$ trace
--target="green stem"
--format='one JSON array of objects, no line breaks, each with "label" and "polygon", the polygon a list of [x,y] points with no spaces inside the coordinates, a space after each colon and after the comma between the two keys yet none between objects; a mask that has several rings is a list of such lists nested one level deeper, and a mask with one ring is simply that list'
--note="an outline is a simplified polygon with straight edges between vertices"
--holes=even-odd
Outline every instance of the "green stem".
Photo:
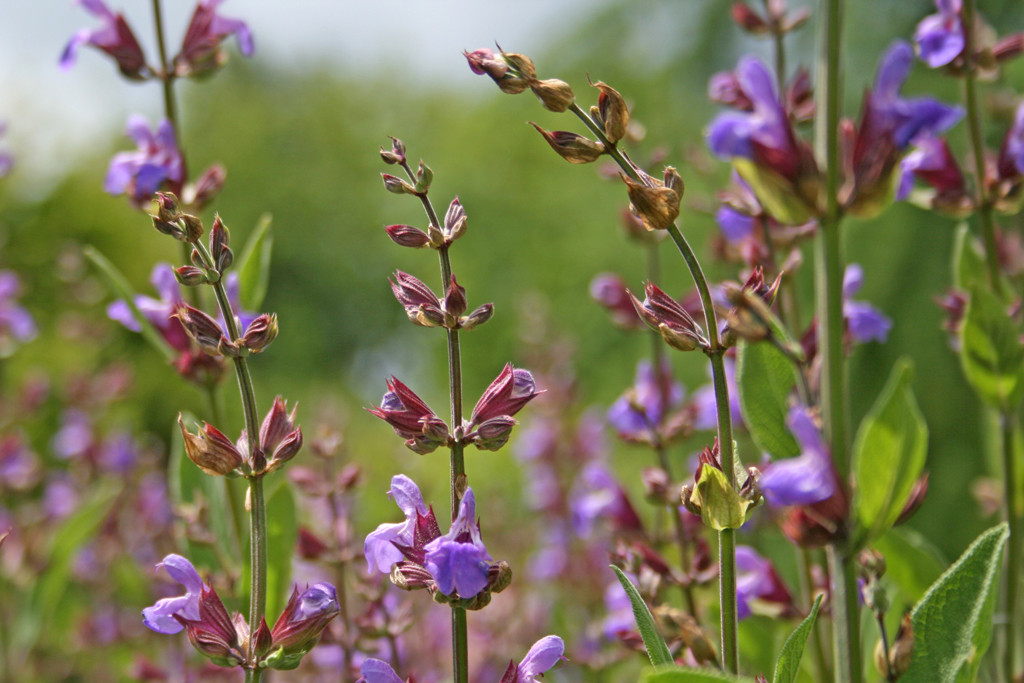
[{"label": "green stem", "polygon": [[1004,603],[1005,620],[1003,662],[1005,680],[1015,680],[1018,614],[1017,608],[1019,587],[1022,568],[1021,561],[1021,492],[1018,483],[1016,441],[1016,420],[1012,411],[1006,411],[1001,416],[1002,448],[1004,487],[1004,509],[1009,528],[1009,539],[1006,557]]},{"label": "green stem", "polygon": [[[704,312],[708,345],[707,354],[712,362],[713,380],[718,412],[718,438],[722,468],[732,487],[736,488],[735,462],[730,405],[724,366],[724,352],[719,339],[717,318],[708,283],[692,248],[676,226],[671,224],[667,230],[684,259],[697,288]],[[738,641],[736,601],[735,542],[734,530],[723,530],[719,535],[720,588],[721,610],[721,644],[723,668],[730,673],[738,673]],[[574,102],[569,108],[603,143],[607,152],[626,174],[636,181],[648,184],[648,179],[640,174],[638,170],[605,135],[603,130]]]},{"label": "green stem", "polygon": [[963,80],[968,131],[976,179],[975,195],[981,232],[985,247],[986,269],[991,290],[999,296],[1004,294],[998,259],[992,201],[987,197],[984,152],[981,130],[981,117],[976,84],[976,66],[973,55],[975,49],[973,44],[975,13],[974,0],[964,0],[962,12],[965,64]]},{"label": "green stem", "polygon": [[[446,329],[448,358],[451,420],[450,427],[454,436],[450,448],[450,488],[451,520],[456,519],[465,484],[464,444],[462,440],[463,409],[461,351],[458,329]],[[468,633],[466,609],[453,607],[451,613],[452,651],[454,683],[468,683]],[[452,271],[448,246],[438,249],[442,283],[442,297],[452,282]],[[442,226],[430,199],[425,192],[419,196],[424,209],[433,227],[440,230]],[[411,180],[415,181],[415,175],[407,162],[403,161],[402,166]]]},{"label": "green stem", "polygon": [[[843,345],[844,323],[842,304],[841,211],[838,199],[840,161],[838,139],[841,88],[839,64],[843,0],[827,0],[823,5],[823,34],[820,42],[817,91],[823,102],[816,121],[815,142],[819,164],[825,174],[825,211],[819,222],[819,238],[816,244],[816,284],[819,349],[823,361],[821,401],[826,433],[838,477],[843,487],[847,486],[850,468],[847,440],[845,369]],[[859,607],[857,597],[854,558],[842,548],[832,545],[828,549],[833,596],[833,639],[836,683],[862,683]]]}]

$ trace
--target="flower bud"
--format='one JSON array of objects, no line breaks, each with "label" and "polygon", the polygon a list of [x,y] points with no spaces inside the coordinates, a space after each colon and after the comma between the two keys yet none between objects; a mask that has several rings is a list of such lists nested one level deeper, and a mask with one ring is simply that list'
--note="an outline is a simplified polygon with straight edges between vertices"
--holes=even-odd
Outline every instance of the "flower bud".
[{"label": "flower bud", "polygon": [[406,162],[405,151],[405,144],[399,139],[392,137],[392,148],[389,152],[382,148],[380,152],[383,161],[388,164],[402,164]]},{"label": "flower bud", "polygon": [[493,316],[493,303],[486,303],[473,311],[467,316],[463,316],[459,321],[459,328],[463,330],[470,330],[488,321]]},{"label": "flower bud", "polygon": [[528,80],[532,80],[536,78],[536,73],[534,64],[530,58],[525,55],[517,53],[508,53],[502,52],[502,57],[511,68],[515,70],[524,78]]},{"label": "flower bud", "polygon": [[386,233],[391,240],[400,246],[415,248],[419,248],[427,246],[430,242],[429,236],[421,230],[412,226],[404,225],[392,225],[385,228]]},{"label": "flower bud", "polygon": [[646,298],[642,303],[627,290],[637,314],[649,325],[658,330],[667,343],[678,350],[689,351],[705,347],[708,343],[697,323],[681,304],[652,283],[647,283],[645,287]]},{"label": "flower bud", "polygon": [[497,451],[508,442],[513,428],[519,422],[509,415],[501,415],[485,421],[478,425],[476,429],[467,436],[466,440],[472,443],[481,450]]},{"label": "flower bud", "polygon": [[239,666],[244,660],[239,644],[237,630],[221,600],[212,588],[203,585],[198,602],[199,621],[189,621],[179,617],[180,621],[184,622],[189,639],[194,648],[220,666],[227,667]]},{"label": "flower bud", "polygon": [[198,210],[204,207],[220,193],[226,181],[226,170],[221,164],[214,164],[207,169],[193,184],[186,188],[184,195],[187,200],[187,204]]},{"label": "flower bud", "polygon": [[649,184],[639,183],[624,175],[621,176],[627,187],[633,213],[641,219],[648,230],[668,229],[679,215],[683,186],[681,178],[673,167],[665,167],[665,183],[647,177]]},{"label": "flower bud", "polygon": [[153,218],[165,223],[172,223],[176,222],[180,215],[177,198],[173,193],[167,192],[157,192],[154,197],[157,213]]},{"label": "flower bud", "polygon": [[216,263],[217,272],[222,273],[228,269],[233,261],[233,255],[232,251],[229,247],[230,238],[229,231],[218,214],[215,218],[210,234],[210,251]]},{"label": "flower bud", "polygon": [[552,149],[570,163],[580,164],[593,162],[605,152],[604,146],[601,142],[594,141],[571,131],[547,131],[533,122],[529,122],[544,138]]},{"label": "flower bud", "polygon": [[381,175],[386,189],[390,192],[397,194],[407,194],[416,195],[417,193],[415,189],[412,185],[398,177],[390,174],[386,174],[382,173]]},{"label": "flower bud", "polygon": [[184,303],[180,303],[172,317],[178,319],[190,337],[206,350],[211,353],[217,353],[221,341],[224,337],[219,323],[207,314]]},{"label": "flower bud", "polygon": [[899,677],[909,669],[912,658],[915,643],[913,627],[910,614],[904,614],[895,638],[890,649],[889,658],[889,665],[894,676]]},{"label": "flower bud", "polygon": [[185,233],[185,241],[191,243],[195,242],[201,238],[204,232],[204,228],[201,219],[195,216],[188,214],[182,214],[180,217]]},{"label": "flower bud", "polygon": [[464,313],[468,305],[465,294],[465,289],[457,284],[454,273],[451,278],[451,282],[445,296],[442,306],[446,320],[446,326],[455,328],[457,319]]},{"label": "flower bud", "polygon": [[487,591],[494,593],[500,593],[512,584],[512,571],[507,561],[502,560],[491,564],[488,570],[488,580]]},{"label": "flower bud", "polygon": [[266,656],[271,650],[273,646],[273,637],[270,629],[267,624],[265,617],[261,617],[261,622],[255,633],[252,636],[253,653],[257,660],[259,660]]},{"label": "flower bud", "polygon": [[417,194],[424,194],[428,191],[433,179],[434,175],[433,171],[421,159],[416,175],[416,181],[415,190]]},{"label": "flower bud", "polygon": [[540,393],[536,389],[536,385],[532,376],[527,370],[514,368],[510,362],[504,368],[497,378],[490,384],[473,409],[470,425],[479,425],[495,417],[502,416],[512,417],[527,403]]},{"label": "flower bud", "polygon": [[624,100],[620,94],[602,81],[591,84],[600,90],[598,101],[598,108],[606,137],[613,143],[617,142],[625,136],[629,120],[629,112]]},{"label": "flower bud", "polygon": [[304,657],[319,640],[324,628],[340,611],[334,586],[327,583],[320,583],[306,589],[301,595],[295,588],[284,610],[273,627],[272,634],[274,652],[264,660],[271,669],[288,670],[296,668]]},{"label": "flower bud", "polygon": [[731,15],[734,22],[742,29],[750,33],[757,35],[766,34],[769,30],[769,24],[759,15],[744,3],[738,1],[733,3],[731,10]]},{"label": "flower bud", "polygon": [[467,219],[465,211],[457,196],[450,204],[445,216],[444,223],[444,234],[447,242],[453,242],[464,234],[466,230]]},{"label": "flower bud", "polygon": [[443,325],[445,321],[445,317],[441,302],[429,287],[417,278],[401,271],[396,271],[394,280],[389,280],[394,296],[405,309],[410,320],[416,324],[427,327],[435,327]]},{"label": "flower bud", "polygon": [[575,100],[574,94],[568,83],[558,79],[544,79],[531,85],[531,89],[546,109],[558,113],[565,112]]},{"label": "flower bud", "polygon": [[241,340],[241,345],[251,353],[255,354],[263,351],[271,344],[278,334],[278,327],[276,314],[261,314],[250,323]]},{"label": "flower bud", "polygon": [[179,413],[178,423],[181,430],[187,455],[203,472],[215,476],[228,474],[237,468],[244,461],[242,455],[231,441],[219,430],[205,422],[197,434],[192,434],[186,429],[182,418]]},{"label": "flower bud", "polygon": [[175,278],[182,286],[198,286],[210,282],[204,269],[193,266],[182,266],[174,270]]}]

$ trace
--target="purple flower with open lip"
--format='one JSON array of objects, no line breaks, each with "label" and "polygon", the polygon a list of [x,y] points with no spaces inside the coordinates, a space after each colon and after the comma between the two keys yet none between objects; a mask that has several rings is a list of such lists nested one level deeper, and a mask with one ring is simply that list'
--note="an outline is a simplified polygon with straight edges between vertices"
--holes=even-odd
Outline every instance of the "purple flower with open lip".
[{"label": "purple flower with open lip", "polygon": [[736,567],[737,615],[740,620],[752,615],[751,604],[754,600],[770,602],[789,606],[793,600],[769,560],[763,557],[751,547],[741,545],[736,548]]},{"label": "purple flower with open lip", "polygon": [[404,560],[404,554],[394,545],[413,546],[418,515],[428,515],[429,510],[417,485],[407,476],[400,474],[392,478],[391,487],[388,493],[406,516],[405,522],[396,523],[385,523],[380,525],[365,538],[364,550],[369,572],[375,570],[382,573],[389,573],[393,564]]},{"label": "purple flower with open lip", "polygon": [[715,155],[725,159],[737,157],[755,160],[766,150],[776,151],[790,158],[796,150],[796,143],[790,123],[777,90],[774,77],[768,67],[759,59],[747,56],[741,59],[735,72],[735,86],[743,97],[744,103],[749,103],[749,109],[742,111],[733,111],[720,113],[710,124],[707,135],[708,146]]},{"label": "purple flower with open lip", "polygon": [[822,501],[831,496],[835,488],[835,478],[829,453],[820,431],[812,416],[805,407],[795,406],[790,410],[787,420],[787,425],[801,448],[800,456],[773,461],[767,465],[760,477],[758,485],[769,504],[774,507],[811,504]]},{"label": "purple flower with open lip", "polygon": [[915,31],[914,38],[920,58],[932,68],[936,68],[949,64],[963,52],[965,45],[964,31],[961,20],[962,0],[934,0],[938,13],[927,16],[919,22]]},{"label": "purple flower with open lip", "polygon": [[440,592],[449,596],[455,590],[462,599],[471,599],[488,586],[488,573],[492,559],[482,541],[479,526],[476,520],[475,499],[472,489],[467,488],[459,506],[459,512],[448,533],[433,540],[424,547],[425,553],[424,565],[435,581]]},{"label": "purple flower with open lip", "polygon": [[896,195],[896,200],[905,200],[913,189],[914,179],[919,178],[933,187],[940,193],[966,193],[966,189],[964,179],[956,160],[951,152],[945,139],[925,135],[914,141],[915,148],[900,162],[900,180]]},{"label": "purple flower with open lip", "polygon": [[849,333],[854,341],[864,343],[871,341],[884,342],[892,326],[892,321],[876,308],[868,303],[859,301],[853,301],[852,297],[860,290],[863,282],[863,268],[858,264],[852,263],[847,266],[844,276],[843,291],[843,311]]},{"label": "purple flower with open lip", "polygon": [[564,642],[560,637],[553,635],[548,635],[535,642],[528,652],[517,665],[513,660],[498,683],[537,683],[539,677],[564,659]]},{"label": "purple flower with open lip", "polygon": [[143,623],[149,628],[159,633],[174,634],[181,632],[185,627],[174,617],[178,617],[190,621],[200,621],[199,602],[204,586],[203,582],[195,568],[186,558],[174,553],[166,556],[156,568],[164,567],[172,578],[186,589],[185,595],[158,600],[154,605],[143,609]]},{"label": "purple flower with open lip", "polygon": [[85,45],[91,45],[111,56],[116,62],[121,72],[128,78],[141,79],[146,68],[145,58],[141,48],[131,29],[120,13],[114,13],[100,0],[77,0],[85,9],[102,20],[102,25],[96,28],[82,28],[74,34],[63,51],[59,63],[61,69],[66,70],[71,68],[76,60],[79,49]]},{"label": "purple flower with open lip", "polygon": [[963,108],[948,105],[927,97],[907,99],[901,97],[900,92],[909,75],[913,60],[913,51],[910,45],[903,41],[896,41],[883,55],[879,63],[873,88],[865,98],[865,109],[859,132],[858,147],[871,145],[873,135],[892,135],[891,139],[897,150],[902,151],[915,139],[923,135],[938,135],[950,128],[963,117]]},{"label": "purple flower with open lip", "polygon": [[22,343],[30,341],[35,338],[37,331],[35,323],[31,315],[16,300],[21,290],[21,284],[17,275],[13,272],[5,270],[0,270],[0,358],[12,351],[15,342]]},{"label": "purple flower with open lip", "polygon": [[138,147],[137,151],[117,153],[110,162],[103,189],[110,194],[126,194],[137,206],[151,200],[153,195],[166,181],[174,192],[180,193],[184,177],[184,166],[171,123],[167,119],[160,120],[155,133],[151,131],[145,117],[133,114],[128,121],[126,134],[133,139]]},{"label": "purple flower with open lip", "polygon": [[635,383],[608,409],[607,420],[623,438],[636,439],[651,438],[652,431],[656,431],[668,410],[678,405],[683,400],[684,392],[682,385],[672,379],[670,366],[664,364],[659,378],[655,374],[651,363],[642,360],[637,367]]}]

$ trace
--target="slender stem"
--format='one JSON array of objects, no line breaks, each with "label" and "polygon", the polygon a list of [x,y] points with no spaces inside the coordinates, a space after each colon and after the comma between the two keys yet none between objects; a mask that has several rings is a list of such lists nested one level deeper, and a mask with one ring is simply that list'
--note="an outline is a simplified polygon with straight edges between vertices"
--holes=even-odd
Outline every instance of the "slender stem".
[{"label": "slender stem", "polygon": [[976,84],[976,64],[974,60],[974,32],[975,10],[973,0],[964,0],[962,11],[965,64],[963,79],[965,104],[967,111],[967,122],[976,179],[975,195],[981,232],[985,247],[986,268],[991,290],[998,295],[1003,295],[1003,283],[1000,274],[993,216],[993,206],[986,190],[986,180],[984,154],[981,130],[981,117]]},{"label": "slender stem", "polygon": [[[451,520],[456,518],[464,489],[465,481],[464,445],[462,439],[463,410],[461,352],[458,330],[446,329],[448,358],[451,420],[450,427],[454,435],[450,449],[450,486]],[[454,683],[468,683],[468,633],[466,609],[453,606],[451,619],[453,671]],[[452,270],[447,245],[438,250],[442,282],[442,294],[452,283]],[[423,193],[419,197],[430,222],[436,230],[442,227],[437,214],[427,194]],[[406,161],[400,163],[411,180],[415,180],[415,175]]]},{"label": "slender stem", "polygon": [[1006,557],[1004,603],[1003,609],[1005,616],[1003,663],[1005,680],[1015,680],[1018,614],[1017,608],[1019,587],[1022,568],[1021,559],[1021,492],[1018,483],[1016,441],[1016,420],[1012,411],[1006,411],[1001,416],[1002,446],[1004,489],[1004,508],[1009,530],[1009,539]]},{"label": "slender stem", "polygon": [[[735,459],[728,388],[724,368],[724,352],[719,339],[717,318],[708,283],[692,248],[676,226],[670,225],[667,231],[683,257],[694,281],[703,306],[708,342],[707,354],[711,360],[718,418],[718,437],[722,467],[732,487],[736,488]],[[721,604],[721,645],[724,670],[733,673],[738,673],[738,640],[736,602],[735,545],[735,530],[728,529],[719,533],[720,594]],[[603,130],[574,102],[569,108],[603,143],[607,152],[626,174],[636,181],[649,185],[649,180],[631,163],[605,135]]]}]

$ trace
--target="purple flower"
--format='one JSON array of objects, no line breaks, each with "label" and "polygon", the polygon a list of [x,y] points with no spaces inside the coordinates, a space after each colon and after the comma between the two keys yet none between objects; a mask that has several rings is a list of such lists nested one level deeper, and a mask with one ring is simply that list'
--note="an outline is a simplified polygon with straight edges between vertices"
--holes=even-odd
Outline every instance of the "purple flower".
[{"label": "purple flower", "polygon": [[413,546],[418,515],[428,515],[429,509],[423,499],[418,486],[407,476],[400,474],[392,478],[391,487],[388,493],[406,516],[406,521],[399,523],[385,523],[380,525],[365,538],[364,551],[370,573],[375,569],[379,572],[389,573],[393,564],[404,559],[403,553],[396,547],[395,543],[405,546]]},{"label": "purple flower", "polygon": [[965,46],[964,32],[961,21],[962,0],[934,0],[939,13],[927,16],[918,25],[915,31],[914,38],[921,59],[934,69],[949,64],[961,54]]},{"label": "purple flower", "polygon": [[554,666],[564,658],[564,642],[559,636],[549,635],[537,641],[515,668],[515,675],[511,680],[517,683],[537,683],[539,677]]},{"label": "purple flower", "polygon": [[[158,263],[154,266],[150,280],[160,298],[156,299],[141,295],[136,296],[134,302],[142,315],[157,329],[172,348],[179,351],[188,351],[191,346],[188,335],[177,318],[172,317],[179,305],[183,301],[180,288],[171,265],[164,263]],[[141,332],[141,327],[125,301],[117,300],[108,305],[107,314],[109,318],[136,332]]]},{"label": "purple flower", "polygon": [[61,69],[68,70],[76,61],[78,50],[84,45],[91,45],[111,56],[116,62],[121,72],[127,77],[140,80],[146,67],[145,58],[141,48],[131,29],[121,14],[111,12],[101,0],[77,0],[87,11],[101,19],[103,23],[100,27],[80,30],[73,35],[62,53],[59,64]]},{"label": "purple flower", "polygon": [[172,125],[165,119],[159,123],[155,133],[151,131],[145,118],[139,115],[129,117],[126,134],[134,140],[138,148],[135,152],[122,152],[115,155],[110,163],[104,185],[105,190],[111,194],[127,194],[135,204],[140,205],[150,200],[155,192],[166,182],[178,193],[184,180],[184,169],[181,155],[178,149]]},{"label": "purple flower", "polygon": [[727,204],[723,204],[716,213],[715,218],[721,229],[723,235],[727,241],[733,244],[738,244],[753,233],[755,225],[755,217],[740,212]]},{"label": "purple flower", "polygon": [[725,112],[718,115],[711,123],[707,134],[707,143],[712,152],[721,158],[726,159],[737,157],[756,160],[760,150],[774,150],[792,153],[796,146],[789,120],[777,91],[773,75],[762,61],[753,57],[745,57],[740,60],[735,73],[735,86],[751,107],[749,111]]},{"label": "purple flower", "polygon": [[58,457],[65,459],[80,458],[88,452],[93,443],[92,423],[89,415],[80,409],[68,408],[62,415],[60,428],[51,440],[51,448]]},{"label": "purple flower", "polygon": [[31,316],[16,300],[21,290],[21,284],[17,275],[10,271],[0,269],[0,357],[6,356],[13,351],[14,342],[24,343],[33,340],[37,332],[35,322]]},{"label": "purple flower", "polygon": [[319,639],[324,628],[340,611],[335,587],[329,583],[316,583],[301,593],[295,588],[285,608],[272,629],[273,648],[284,648],[285,654],[302,656],[312,648]]},{"label": "purple flower", "polygon": [[424,547],[426,553],[424,565],[434,579],[440,592],[449,596],[456,590],[461,599],[471,599],[487,587],[488,573],[492,559],[482,541],[475,513],[475,499],[472,489],[467,489],[460,503],[458,515],[447,534],[433,540]]},{"label": "purple flower", "polygon": [[864,114],[857,146],[862,150],[861,157],[868,154],[867,148],[878,142],[873,136],[891,135],[891,139],[897,150],[903,150],[916,138],[925,135],[938,135],[952,127],[963,115],[963,108],[947,105],[928,97],[908,99],[900,98],[900,91],[908,76],[913,62],[913,50],[907,42],[897,41],[882,56],[876,74],[874,87],[866,97]]},{"label": "purple flower", "polygon": [[637,367],[635,383],[607,411],[607,420],[617,431],[621,437],[629,439],[650,439],[661,423],[667,411],[681,402],[684,394],[683,386],[671,378],[671,368],[667,363],[663,365],[660,378],[656,377],[651,364],[642,360]]},{"label": "purple flower", "polygon": [[47,483],[43,496],[43,508],[47,517],[54,519],[62,519],[73,513],[77,507],[79,500],[79,494],[70,478],[65,475],[58,475]]},{"label": "purple flower", "polygon": [[871,341],[885,342],[892,325],[892,321],[876,308],[864,302],[853,301],[852,297],[860,290],[863,280],[863,270],[859,264],[851,263],[847,268],[844,276],[843,293],[843,312],[849,332],[854,341],[864,343]]},{"label": "purple flower", "polygon": [[396,378],[392,377],[387,383],[388,390],[383,397],[379,408],[367,409],[370,413],[382,419],[390,425],[398,435],[406,440],[405,445],[415,452],[421,454],[429,453],[448,441],[449,435],[447,426],[442,419],[433,412],[420,397],[407,386]]},{"label": "purple flower", "polygon": [[177,74],[181,76],[193,76],[208,73],[221,65],[224,59],[220,52],[220,44],[230,36],[236,36],[240,52],[247,57],[251,57],[254,52],[254,44],[247,25],[242,21],[221,16],[216,13],[216,9],[224,0],[202,0],[197,6],[186,32],[181,51],[173,60]]},{"label": "purple flower", "polygon": [[1024,173],[1024,101],[1018,107],[1016,111],[1013,124],[1005,136],[999,159],[999,170],[1001,175],[1008,177],[1014,175],[1013,170],[1018,174]]},{"label": "purple flower", "polygon": [[605,465],[599,462],[591,462],[584,467],[570,496],[570,503],[573,526],[579,536],[588,537],[591,533],[595,522],[599,519],[609,519],[617,529],[633,530],[642,529],[642,523],[634,510],[622,488]]},{"label": "purple flower", "polygon": [[159,633],[174,634],[181,632],[184,627],[175,617],[179,617],[189,621],[200,621],[199,602],[204,584],[194,566],[184,557],[174,554],[166,556],[156,568],[164,567],[172,579],[184,586],[186,593],[182,596],[158,600],[154,605],[143,610],[143,623],[149,628]]},{"label": "purple flower", "polygon": [[800,405],[790,409],[787,424],[803,452],[796,457],[773,461],[762,472],[758,485],[770,505],[774,506],[805,505],[822,501],[831,496],[835,488],[835,478],[829,453],[818,427],[808,410]]},{"label": "purple flower", "polygon": [[38,459],[27,444],[25,438],[21,433],[16,432],[7,435],[0,439],[0,488],[8,488],[16,490],[29,488],[37,481],[40,471]]},{"label": "purple flower", "polygon": [[737,577],[736,581],[737,601],[737,615],[740,620],[751,615],[751,603],[755,600],[782,604],[788,606],[791,602],[791,596],[777,575],[770,561],[764,558],[749,546],[737,546],[736,551],[736,559]]},{"label": "purple flower", "polygon": [[389,664],[379,659],[368,658],[362,663],[360,671],[362,676],[361,681],[365,683],[404,683]]},{"label": "purple flower", "polygon": [[896,196],[896,200],[905,200],[912,190],[915,177],[919,178],[933,187],[941,193],[966,192],[964,179],[955,158],[952,154],[945,139],[928,136],[914,140],[915,149],[906,155],[900,164],[900,180]]}]

